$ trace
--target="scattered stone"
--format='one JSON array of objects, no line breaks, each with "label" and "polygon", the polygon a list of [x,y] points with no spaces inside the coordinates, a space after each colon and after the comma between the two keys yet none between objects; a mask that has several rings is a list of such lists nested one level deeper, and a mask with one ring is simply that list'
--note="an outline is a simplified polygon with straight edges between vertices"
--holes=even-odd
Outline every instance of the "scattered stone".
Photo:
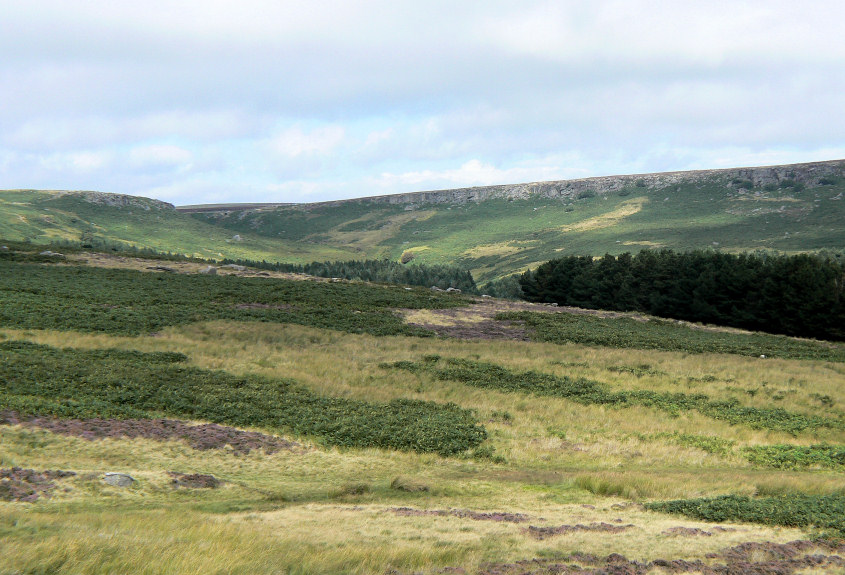
[{"label": "scattered stone", "polygon": [[65,257],[63,254],[49,250],[46,250],[41,252],[38,254],[44,256],[57,257]]},{"label": "scattered stone", "polygon": [[1,246],[0,247],[0,251],[7,251],[9,250],[8,246],[4,245],[3,245]]},{"label": "scattered stone", "polygon": [[227,264],[220,267],[237,271],[246,271],[247,268],[244,266],[236,264]]},{"label": "scattered stone", "polygon": [[213,266],[207,266],[207,267],[200,271],[199,273],[206,275],[216,275],[217,273],[217,268]]},{"label": "scattered stone", "polygon": [[131,485],[135,482],[134,478],[127,474],[115,472],[106,472],[103,478],[104,482],[110,485],[118,487],[127,487]]},{"label": "scattered stone", "polygon": [[241,238],[240,234],[235,234],[232,238],[233,241],[242,241],[242,236]]},{"label": "scattered stone", "polygon": [[493,296],[487,294],[483,294],[479,297],[484,298],[492,298]]},{"label": "scattered stone", "polygon": [[450,287],[445,290],[445,291],[451,293],[461,293],[462,291],[461,289],[452,287]]},{"label": "scattered stone", "polygon": [[436,286],[431,286],[431,290],[437,292],[443,292],[444,290]]}]

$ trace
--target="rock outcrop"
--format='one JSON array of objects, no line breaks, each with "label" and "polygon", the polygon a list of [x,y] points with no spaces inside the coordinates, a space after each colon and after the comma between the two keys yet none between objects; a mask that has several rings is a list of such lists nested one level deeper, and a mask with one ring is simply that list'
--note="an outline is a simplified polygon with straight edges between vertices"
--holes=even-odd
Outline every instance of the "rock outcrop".
[{"label": "rock outcrop", "polygon": [[786,180],[798,182],[808,187],[818,185],[820,180],[826,177],[845,177],[845,159],[819,162],[759,167],[746,167],[710,170],[681,171],[645,174],[620,175],[564,180],[417,192],[303,204],[236,204],[209,206],[184,206],[176,209],[187,212],[245,212],[265,210],[286,206],[308,209],[325,206],[339,206],[350,203],[402,205],[409,209],[424,205],[461,204],[496,199],[517,200],[535,197],[555,199],[573,199],[590,195],[602,195],[615,192],[627,187],[637,187],[654,190],[719,178],[728,183],[733,181],[750,182],[756,187],[771,184],[777,185]]}]

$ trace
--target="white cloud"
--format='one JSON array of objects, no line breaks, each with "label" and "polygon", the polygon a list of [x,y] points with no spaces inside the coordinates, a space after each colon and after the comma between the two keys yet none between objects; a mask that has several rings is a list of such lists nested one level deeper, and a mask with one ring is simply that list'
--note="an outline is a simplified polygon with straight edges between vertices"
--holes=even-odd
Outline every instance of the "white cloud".
[{"label": "white cloud", "polygon": [[276,153],[288,158],[295,158],[305,155],[324,155],[329,153],[337,147],[343,141],[345,134],[344,127],[334,125],[319,127],[306,132],[300,127],[291,128],[273,137],[270,141],[270,148]]},{"label": "white cloud", "polygon": [[145,168],[159,168],[157,167],[189,169],[194,156],[190,151],[178,146],[170,145],[148,145],[133,148],[129,153],[129,158],[133,167],[142,169]]},{"label": "white cloud", "polygon": [[840,1],[820,0],[810,8],[791,1],[541,0],[460,3],[432,0],[426,2],[265,0],[152,0],[146,3],[42,0],[0,1],[0,167],[6,186],[98,189],[143,194],[160,193],[188,202],[228,193],[244,202],[244,195],[318,199],[435,188],[690,167],[778,158],[787,161],[845,148],[845,127],[838,121],[845,84],[845,42],[834,27],[845,15]]},{"label": "white cloud", "polygon": [[411,171],[396,174],[388,172],[382,173],[374,183],[382,189],[392,189],[399,188],[406,192],[409,188],[430,189],[425,186],[440,186],[467,187],[493,185],[505,183],[516,183],[530,181],[545,181],[579,177],[584,174],[583,170],[553,162],[560,162],[563,158],[544,158],[543,161],[526,163],[503,169],[476,159],[470,160],[455,169]]},{"label": "white cloud", "polygon": [[40,158],[40,165],[44,168],[48,170],[60,173],[77,174],[86,174],[104,170],[109,167],[113,156],[112,152],[104,151],[82,151],[78,152],[54,154]]}]

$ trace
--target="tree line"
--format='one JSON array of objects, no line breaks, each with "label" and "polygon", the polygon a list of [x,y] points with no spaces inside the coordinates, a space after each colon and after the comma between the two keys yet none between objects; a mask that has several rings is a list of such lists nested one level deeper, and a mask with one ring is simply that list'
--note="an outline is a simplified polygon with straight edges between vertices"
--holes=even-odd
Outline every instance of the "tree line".
[{"label": "tree line", "polygon": [[712,251],[675,252],[671,250],[645,250],[636,255],[573,256],[552,260],[522,274],[519,279],[524,298],[531,301],[595,309],[644,312],[652,315],[788,335],[845,341],[845,260],[834,254],[775,255],[766,253],[731,254]]},{"label": "tree line", "polygon": [[460,267],[451,265],[405,264],[390,260],[361,260],[314,262],[306,264],[299,264],[246,260],[235,260],[225,259],[222,264],[238,264],[263,269],[291,273],[303,273],[319,277],[336,278],[382,283],[387,283],[429,287],[434,286],[443,289],[456,288],[468,293],[478,294],[477,287],[470,271]]}]

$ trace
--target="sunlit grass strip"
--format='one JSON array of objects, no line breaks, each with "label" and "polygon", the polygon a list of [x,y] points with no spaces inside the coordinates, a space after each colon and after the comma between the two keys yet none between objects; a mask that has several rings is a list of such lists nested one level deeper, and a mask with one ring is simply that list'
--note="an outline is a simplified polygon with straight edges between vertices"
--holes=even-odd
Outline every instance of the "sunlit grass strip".
[{"label": "sunlit grass strip", "polygon": [[535,340],[561,344],[572,343],[620,348],[652,349],[693,353],[725,353],[757,357],[761,356],[791,359],[803,359],[845,362],[845,345],[796,339],[778,335],[695,329],[669,321],[660,320],[638,321],[628,318],[605,318],[582,314],[522,312],[508,312],[495,315],[497,320],[522,321],[531,329],[529,335]]},{"label": "sunlit grass strip", "polygon": [[328,445],[362,448],[373,447],[453,455],[476,447],[486,439],[486,432],[471,412],[456,405],[404,399],[381,403],[320,396],[290,380],[269,380],[253,376],[239,377],[220,371],[209,371],[180,365],[181,354],[147,353],[132,351],[59,349],[27,342],[7,341],[0,344],[0,410],[13,410],[23,414],[46,415],[68,418],[147,418],[169,415],[239,426],[254,426],[288,431],[298,435],[313,436]]},{"label": "sunlit grass strip", "polygon": [[704,394],[667,393],[647,390],[611,391],[602,383],[582,378],[561,377],[533,371],[515,372],[494,364],[457,358],[446,358],[442,360],[439,356],[428,356],[419,362],[403,361],[382,365],[383,367],[428,373],[440,380],[455,381],[478,387],[545,396],[562,397],[585,405],[594,404],[621,407],[628,407],[638,405],[660,409],[674,415],[693,409],[711,418],[758,429],[768,429],[792,433],[824,427],[833,428],[845,428],[845,422],[817,416],[811,416],[789,412],[781,408],[761,408],[744,406],[735,400],[714,401]]},{"label": "sunlit grass strip", "polygon": [[777,497],[753,498],[746,496],[730,495],[713,498],[690,499],[648,503],[645,508],[656,511],[684,515],[705,521],[718,522],[735,521],[794,527],[807,527],[811,526],[832,531],[839,536],[845,536],[845,495],[816,495],[792,494]]}]

